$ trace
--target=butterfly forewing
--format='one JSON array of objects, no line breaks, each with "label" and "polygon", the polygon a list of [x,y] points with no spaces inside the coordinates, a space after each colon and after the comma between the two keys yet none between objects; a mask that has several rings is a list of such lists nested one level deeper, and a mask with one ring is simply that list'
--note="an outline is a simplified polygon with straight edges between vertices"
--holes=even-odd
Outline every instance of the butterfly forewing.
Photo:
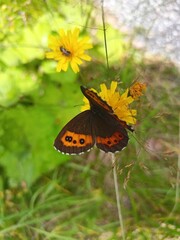
[{"label": "butterfly forewing", "polygon": [[90,104],[91,107],[95,107],[101,111],[103,111],[108,112],[113,114],[113,110],[112,110],[111,106],[108,105],[107,102],[101,99],[100,96],[98,96],[96,92],[92,91],[91,90],[86,88],[82,86],[81,85],[81,90],[85,97],[89,100]]},{"label": "butterfly forewing", "polygon": [[77,154],[82,153],[90,149],[94,145],[95,141],[92,131],[92,114],[90,110],[88,110],[79,114],[75,117],[68,123],[65,126],[58,135],[56,139],[55,140],[54,145],[56,149],[64,153],[71,154]]}]

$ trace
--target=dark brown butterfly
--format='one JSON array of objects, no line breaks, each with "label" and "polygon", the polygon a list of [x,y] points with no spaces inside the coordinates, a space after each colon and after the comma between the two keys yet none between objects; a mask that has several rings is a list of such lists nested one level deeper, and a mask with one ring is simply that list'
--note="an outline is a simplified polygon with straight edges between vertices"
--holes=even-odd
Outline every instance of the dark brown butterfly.
[{"label": "dark brown butterfly", "polygon": [[127,128],[131,131],[133,131],[131,127],[126,124],[125,122],[120,120],[114,113],[111,107],[103,100],[93,91],[87,88],[81,86],[81,90],[84,95],[89,101],[90,105],[90,109],[80,113],[67,123],[64,127],[60,132],[55,140],[54,146],[57,150],[67,154],[79,154],[89,150],[95,145],[100,149],[106,152],[113,152],[120,151],[127,146],[128,142],[128,137],[126,129]]}]

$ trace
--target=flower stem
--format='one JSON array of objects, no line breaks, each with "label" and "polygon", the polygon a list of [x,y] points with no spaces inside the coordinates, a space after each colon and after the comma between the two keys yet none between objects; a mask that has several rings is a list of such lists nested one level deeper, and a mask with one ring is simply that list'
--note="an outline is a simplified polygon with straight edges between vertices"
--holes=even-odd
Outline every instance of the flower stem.
[{"label": "flower stem", "polygon": [[116,198],[118,213],[119,220],[121,231],[122,229],[122,239],[125,240],[125,233],[123,221],[121,207],[120,198],[120,194],[118,185],[117,176],[116,165],[115,156],[112,152],[111,157],[111,158],[113,166],[113,170],[114,182],[115,188]]},{"label": "flower stem", "polygon": [[[177,210],[180,194],[180,154],[178,154],[177,170],[176,183],[176,188],[175,197],[175,201],[174,206],[170,214],[170,216]],[[180,114],[179,116],[179,146],[180,144]]]},{"label": "flower stem", "polygon": [[102,16],[103,30],[104,36],[104,40],[105,50],[106,58],[107,70],[109,70],[109,66],[108,53],[107,45],[106,30],[105,20],[104,13],[104,2],[105,1],[101,0],[101,4]]}]

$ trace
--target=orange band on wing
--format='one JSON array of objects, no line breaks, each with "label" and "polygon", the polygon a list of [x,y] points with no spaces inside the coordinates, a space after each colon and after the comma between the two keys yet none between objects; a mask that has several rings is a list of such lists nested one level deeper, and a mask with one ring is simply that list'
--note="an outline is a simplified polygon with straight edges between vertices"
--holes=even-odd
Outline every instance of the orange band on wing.
[{"label": "orange band on wing", "polygon": [[62,142],[64,146],[69,147],[84,147],[90,144],[92,144],[93,140],[92,136],[91,135],[79,134],[74,132],[66,131],[61,139]]},{"label": "orange band on wing", "polygon": [[120,132],[115,132],[112,136],[108,137],[101,137],[97,136],[96,139],[96,143],[103,144],[108,146],[111,147],[119,143],[124,137]]}]

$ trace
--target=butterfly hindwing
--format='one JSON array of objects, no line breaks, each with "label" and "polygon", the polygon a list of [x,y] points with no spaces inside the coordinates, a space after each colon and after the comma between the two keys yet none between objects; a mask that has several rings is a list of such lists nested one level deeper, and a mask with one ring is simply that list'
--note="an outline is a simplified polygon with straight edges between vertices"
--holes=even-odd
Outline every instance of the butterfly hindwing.
[{"label": "butterfly hindwing", "polygon": [[54,145],[56,149],[64,153],[73,154],[77,154],[82,153],[92,148],[95,142],[94,135],[93,137],[92,130],[92,114],[90,110],[88,110],[79,114],[75,117],[69,122],[68,122],[58,135],[56,139],[55,140]]},{"label": "butterfly hindwing", "polygon": [[96,138],[96,146],[102,150],[106,152],[115,152],[120,151],[127,146],[128,140],[128,139],[127,135],[122,133],[121,128],[117,128],[116,131],[114,128],[114,132],[111,135],[101,136],[98,135]]},{"label": "butterfly hindwing", "polygon": [[126,129],[118,122],[114,118],[113,116],[107,113],[101,113],[100,115],[93,119],[93,128],[95,133],[96,139],[95,137],[96,146],[102,150],[106,152],[113,152],[120,151],[125,147],[127,146],[128,142],[128,137]]}]

